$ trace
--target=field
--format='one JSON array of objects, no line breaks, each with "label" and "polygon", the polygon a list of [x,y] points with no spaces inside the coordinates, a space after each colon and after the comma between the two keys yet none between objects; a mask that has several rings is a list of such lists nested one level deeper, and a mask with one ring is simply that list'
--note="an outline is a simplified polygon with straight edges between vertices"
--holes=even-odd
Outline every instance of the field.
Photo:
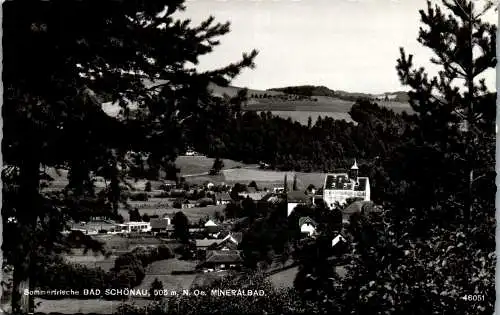
[{"label": "field", "polygon": [[[133,208],[138,208],[140,215],[148,214],[149,216],[153,215],[157,215],[161,217],[166,214],[171,216],[175,213],[181,211],[187,216],[190,222],[198,222],[200,218],[205,218],[208,214],[211,218],[217,211],[222,213],[224,209],[224,206],[218,205],[212,205],[204,207],[198,207],[187,209],[178,209],[170,207],[166,207],[164,204],[167,199],[162,199],[163,205],[155,200],[142,201],[135,204],[131,203]],[[125,220],[129,220],[128,210],[124,209],[119,209],[118,211],[120,215],[122,215]]]},{"label": "field", "polygon": [[223,172],[226,183],[234,183],[238,182],[243,184],[247,184],[254,181],[263,187],[276,186],[283,186],[284,176],[287,175],[287,180],[290,186],[293,182],[293,178],[294,174],[297,174],[297,183],[300,188],[305,188],[312,183],[316,187],[322,186],[325,175],[324,173],[310,173],[273,171],[256,169],[241,169],[224,170]]},{"label": "field", "polygon": [[[313,125],[319,116],[326,117],[330,117],[339,120],[344,120],[352,122],[349,112],[354,102],[328,97],[323,97],[317,96],[318,101],[284,101],[260,100],[249,104],[243,109],[249,111],[270,111],[275,115],[286,119],[289,118],[307,126],[308,118],[311,117]],[[411,112],[411,108],[408,103],[397,102],[393,101],[376,101],[380,106],[389,108],[398,113],[405,111]]]},{"label": "field", "polygon": [[[311,96],[317,101],[311,100],[283,100],[278,97],[274,98],[250,98],[242,110],[251,111],[270,111],[275,115],[286,119],[289,118],[302,124],[306,124],[310,115],[314,124],[318,116],[327,116],[336,119],[343,119],[347,121],[352,121],[348,113],[355,101],[345,100],[340,98],[327,96]],[[407,102],[389,101],[375,101],[381,106],[386,107],[391,109],[398,113],[403,111],[412,112],[411,108]],[[211,85],[214,95],[221,96],[225,94],[229,96],[235,96],[241,88],[237,87],[223,87]],[[248,95],[261,95],[265,94],[273,96],[281,96],[286,94],[280,92],[248,89]],[[345,93],[355,95],[357,93]]]},{"label": "field", "polygon": [[[176,165],[180,170],[181,175],[199,174],[203,174],[208,172],[212,168],[214,160],[215,159],[211,158],[200,156],[180,156],[175,160]],[[234,168],[238,166],[245,166],[242,163],[227,159],[223,159],[224,165],[224,169]]]},{"label": "field", "polygon": [[196,277],[196,274],[176,275],[171,274],[172,271],[189,271],[194,269],[197,263],[190,261],[182,261],[175,258],[166,260],[157,261],[148,266],[146,272],[146,276],[140,285],[135,289],[149,289],[155,278],[158,278],[163,284],[163,289],[174,290],[190,289],[191,285]]}]

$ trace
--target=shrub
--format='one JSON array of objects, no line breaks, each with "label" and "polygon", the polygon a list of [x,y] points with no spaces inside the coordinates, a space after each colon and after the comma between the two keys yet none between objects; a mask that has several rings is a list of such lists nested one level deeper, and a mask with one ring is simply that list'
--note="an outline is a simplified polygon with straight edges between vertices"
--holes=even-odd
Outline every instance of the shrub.
[{"label": "shrub", "polygon": [[145,192],[140,192],[138,193],[131,193],[130,196],[130,200],[135,201],[147,201],[148,199],[148,194]]}]

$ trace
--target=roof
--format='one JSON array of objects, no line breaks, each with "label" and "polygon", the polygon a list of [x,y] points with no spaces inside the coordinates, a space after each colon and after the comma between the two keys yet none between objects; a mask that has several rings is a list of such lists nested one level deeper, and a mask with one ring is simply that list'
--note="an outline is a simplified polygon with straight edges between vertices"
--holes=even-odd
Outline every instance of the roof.
[{"label": "roof", "polygon": [[354,164],[351,168],[351,170],[358,170],[359,169],[357,164],[356,160],[354,160]]},{"label": "roof", "polygon": [[352,183],[346,173],[336,173],[332,174],[326,174],[324,189],[327,190],[351,190],[353,187]]},{"label": "roof", "polygon": [[340,241],[345,242],[346,242],[346,240],[343,236],[339,234],[340,235],[338,235],[333,239],[332,240],[332,247],[338,244]]},{"label": "roof", "polygon": [[292,191],[287,194],[287,201],[290,202],[305,202],[310,198],[302,191]]},{"label": "roof", "polygon": [[226,235],[223,239],[223,241],[230,240],[238,244],[242,241],[243,237],[243,233],[239,232],[230,232],[230,233]]},{"label": "roof", "polygon": [[258,191],[260,192],[245,192],[238,194],[241,196],[246,198],[247,197],[255,201],[263,200],[261,199],[269,193],[262,191]]},{"label": "roof", "polygon": [[355,191],[365,191],[369,180],[367,177],[358,177],[357,182],[358,183],[354,188]]},{"label": "roof", "polygon": [[154,229],[165,229],[169,226],[170,220],[166,219],[152,219],[150,220],[151,228]]},{"label": "roof", "polygon": [[232,200],[232,199],[228,192],[224,192],[220,193],[216,193],[216,198],[217,200],[228,201]]},{"label": "roof", "polygon": [[219,226],[212,220],[208,220],[204,225],[205,227],[212,226]]},{"label": "roof", "polygon": [[305,224],[310,224],[314,226],[318,225],[317,224],[314,220],[309,217],[301,217],[299,220],[299,226],[301,226]]},{"label": "roof", "polygon": [[238,263],[243,261],[239,250],[211,250],[207,252],[205,263],[218,263],[220,264],[225,263]]},{"label": "roof", "polygon": [[218,239],[210,239],[204,238],[206,239],[196,240],[196,246],[199,247],[207,247],[214,244],[218,244],[222,242],[224,240]]}]

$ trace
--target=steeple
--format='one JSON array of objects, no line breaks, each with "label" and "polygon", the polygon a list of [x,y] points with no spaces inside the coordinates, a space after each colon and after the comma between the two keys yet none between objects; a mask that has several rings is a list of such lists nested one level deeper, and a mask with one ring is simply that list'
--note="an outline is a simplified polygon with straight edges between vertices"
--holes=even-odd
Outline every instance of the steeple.
[{"label": "steeple", "polygon": [[355,181],[357,181],[359,168],[358,167],[356,159],[354,159],[354,163],[352,167],[351,168],[351,178]]},{"label": "steeple", "polygon": [[358,166],[357,165],[356,159],[354,159],[354,163],[352,167],[351,166],[351,170],[359,170]]}]

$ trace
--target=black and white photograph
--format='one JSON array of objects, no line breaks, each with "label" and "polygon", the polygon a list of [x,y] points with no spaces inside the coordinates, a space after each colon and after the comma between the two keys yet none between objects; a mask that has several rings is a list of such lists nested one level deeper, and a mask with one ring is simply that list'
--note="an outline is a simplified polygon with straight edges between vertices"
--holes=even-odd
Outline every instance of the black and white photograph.
[{"label": "black and white photograph", "polygon": [[498,1],[494,0],[6,0],[2,2],[2,189],[0,313],[9,314],[193,315],[197,314],[480,315],[500,314],[495,288],[496,258],[495,230],[497,103],[496,85]]}]

